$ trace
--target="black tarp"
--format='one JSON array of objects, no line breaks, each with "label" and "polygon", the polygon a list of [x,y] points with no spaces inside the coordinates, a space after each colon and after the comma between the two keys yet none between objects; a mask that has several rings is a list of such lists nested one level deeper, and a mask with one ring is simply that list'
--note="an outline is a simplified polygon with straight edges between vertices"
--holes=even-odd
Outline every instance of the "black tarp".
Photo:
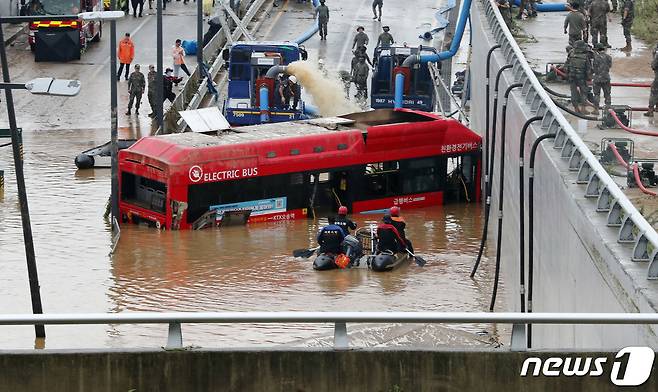
[{"label": "black tarp", "polygon": [[35,32],[35,61],[50,61],[63,62],[80,59],[80,41],[79,30],[75,29],[53,28],[55,29],[40,29]]}]

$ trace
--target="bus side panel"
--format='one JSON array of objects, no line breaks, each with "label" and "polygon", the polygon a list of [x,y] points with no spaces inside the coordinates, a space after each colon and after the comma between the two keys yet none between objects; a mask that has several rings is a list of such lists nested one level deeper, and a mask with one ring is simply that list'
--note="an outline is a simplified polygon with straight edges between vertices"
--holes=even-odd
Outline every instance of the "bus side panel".
[{"label": "bus side panel", "polygon": [[437,192],[432,192],[408,195],[388,197],[380,199],[376,199],[363,201],[355,201],[353,204],[353,212],[358,213],[366,211],[379,210],[387,209],[395,205],[400,207],[413,208],[427,207],[441,205],[443,204],[443,194],[442,190]]}]

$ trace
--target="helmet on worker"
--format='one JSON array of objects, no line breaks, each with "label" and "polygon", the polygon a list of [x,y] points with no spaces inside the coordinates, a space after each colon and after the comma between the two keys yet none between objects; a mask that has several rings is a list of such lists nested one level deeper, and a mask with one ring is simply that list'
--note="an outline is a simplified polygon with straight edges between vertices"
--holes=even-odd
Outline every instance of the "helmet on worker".
[{"label": "helmet on worker", "polygon": [[340,206],[338,210],[338,214],[339,216],[343,216],[347,215],[348,211],[347,207],[343,206]]},{"label": "helmet on worker", "polygon": [[394,206],[390,208],[389,212],[392,217],[399,217],[400,213],[400,207],[396,206]]},{"label": "helmet on worker", "polygon": [[289,78],[289,81],[292,83],[297,83],[297,78],[293,75],[292,74]]}]

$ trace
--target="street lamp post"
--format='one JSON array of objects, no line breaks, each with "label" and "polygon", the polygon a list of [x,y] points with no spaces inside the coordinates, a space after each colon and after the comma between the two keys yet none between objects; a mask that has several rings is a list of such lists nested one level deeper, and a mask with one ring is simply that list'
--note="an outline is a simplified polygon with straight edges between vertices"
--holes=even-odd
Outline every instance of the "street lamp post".
[{"label": "street lamp post", "polygon": [[[111,174],[111,194],[110,198],[111,214],[111,221],[112,233],[115,229],[114,221],[119,219],[118,182],[118,147],[117,143],[118,137],[118,121],[117,108],[118,104],[117,81],[117,64],[116,59],[117,55],[116,20],[110,20],[110,75],[111,97]],[[113,12],[116,7],[116,0],[111,0],[110,8]]]},{"label": "street lamp post", "polygon": [[202,23],[203,1],[201,0],[196,0],[197,8],[197,47],[196,51],[197,63],[197,74],[199,79],[199,83],[201,83],[202,77],[203,53],[203,27]]},{"label": "street lamp post", "polygon": [[164,0],[157,0],[156,7],[157,14],[156,27],[157,64],[156,85],[156,114],[157,124],[160,128],[162,133],[165,134],[164,112],[163,114],[164,93],[163,46],[163,33],[162,18],[163,4]]},{"label": "street lamp post", "polygon": [[[87,12],[82,14],[72,15],[48,16],[26,16],[0,17],[0,61],[2,69],[3,83],[2,87],[5,91],[9,124],[10,128],[20,210],[27,264],[33,313],[38,314],[43,313],[34,247],[23,166],[22,139],[17,124],[12,92],[12,88],[25,89],[34,94],[75,96],[79,90],[79,81],[61,81],[50,78],[39,78],[25,84],[18,84],[10,82],[9,68],[4,40],[3,23],[22,23],[43,20],[90,19],[112,19],[123,17],[123,11],[120,16],[115,12]],[[36,338],[45,338],[45,329],[43,325],[36,324],[35,329]]]}]

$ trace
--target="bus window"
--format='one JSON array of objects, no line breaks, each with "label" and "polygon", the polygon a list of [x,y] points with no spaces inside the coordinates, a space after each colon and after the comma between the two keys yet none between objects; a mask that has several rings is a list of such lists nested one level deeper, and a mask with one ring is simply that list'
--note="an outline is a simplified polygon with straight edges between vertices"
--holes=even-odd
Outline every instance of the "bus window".
[{"label": "bus window", "polygon": [[402,194],[409,194],[439,191],[441,186],[440,181],[442,170],[438,167],[439,159],[432,157],[428,158],[416,159],[404,162],[403,169],[404,174],[402,180]]},{"label": "bus window", "polygon": [[165,184],[154,180],[149,179],[126,172],[122,172],[122,178],[121,193],[123,201],[163,214],[166,212],[166,194],[167,190]]},{"label": "bus window", "polygon": [[365,184],[364,195],[366,199],[378,198],[401,193],[400,192],[399,179],[400,179],[399,172],[400,165],[398,161],[391,161],[387,162],[371,163],[366,165],[365,174]]}]

